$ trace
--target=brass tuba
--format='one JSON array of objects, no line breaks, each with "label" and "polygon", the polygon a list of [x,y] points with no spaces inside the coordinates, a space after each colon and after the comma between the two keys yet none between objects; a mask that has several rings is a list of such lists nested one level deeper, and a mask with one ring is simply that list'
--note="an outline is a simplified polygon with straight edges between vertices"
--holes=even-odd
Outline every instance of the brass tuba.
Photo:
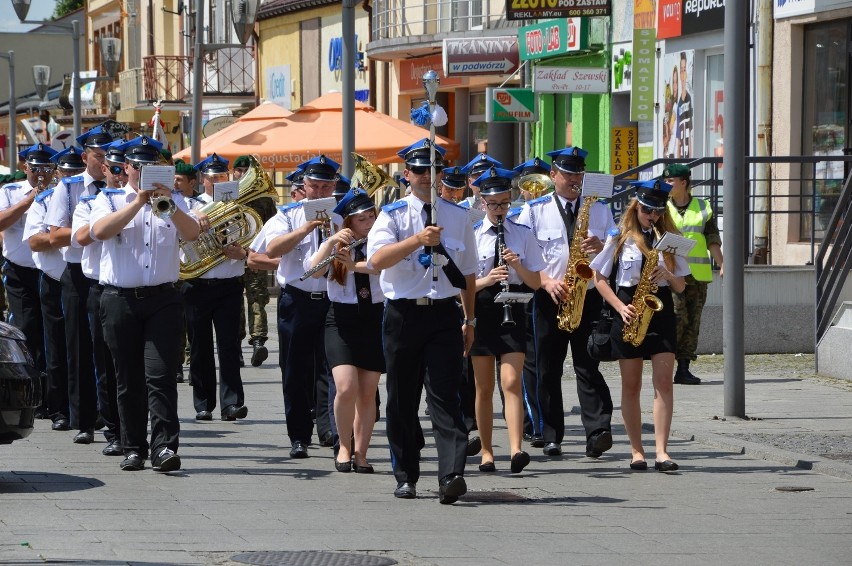
[{"label": "brass tuba", "polygon": [[237,198],[229,201],[208,203],[199,209],[202,213],[209,215],[210,229],[200,234],[197,240],[190,242],[180,240],[182,255],[180,270],[180,279],[184,280],[200,276],[227,259],[222,250],[225,246],[234,245],[245,247],[251,242],[263,226],[263,220],[256,211],[244,205],[259,198],[269,197],[277,200],[277,193],[269,176],[254,156],[249,156],[250,166],[246,173],[239,181],[239,189]]},{"label": "brass tuba", "polygon": [[653,248],[645,255],[645,261],[633,299],[632,304],[636,310],[636,315],[623,328],[623,341],[637,347],[644,342],[653,314],[662,310],[663,306],[662,302],[655,294],[658,289],[657,284],[650,281],[651,274],[657,265],[659,252]]},{"label": "brass tuba", "polygon": [[551,178],[545,174],[533,173],[518,177],[513,180],[513,185],[520,190],[530,192],[530,198],[534,199],[554,190],[555,185]]},{"label": "brass tuba", "polygon": [[582,251],[582,242],[587,237],[589,221],[589,209],[597,201],[597,197],[584,197],[583,202],[577,217],[575,229],[569,251],[570,256],[567,269],[563,280],[568,289],[566,299],[558,304],[557,320],[558,328],[571,333],[579,327],[582,316],[585,298],[589,280],[594,276],[594,272],[589,265],[589,259]]},{"label": "brass tuba", "polygon": [[354,172],[351,178],[351,186],[354,188],[359,187],[366,191],[371,198],[377,190],[389,185],[397,188],[397,184],[392,177],[379,167],[376,166],[360,154],[352,152],[352,156],[354,161]]}]

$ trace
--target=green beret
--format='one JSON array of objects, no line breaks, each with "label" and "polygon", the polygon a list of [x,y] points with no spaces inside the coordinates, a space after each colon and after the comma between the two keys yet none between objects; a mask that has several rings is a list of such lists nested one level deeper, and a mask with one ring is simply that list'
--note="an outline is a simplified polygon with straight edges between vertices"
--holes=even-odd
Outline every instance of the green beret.
[{"label": "green beret", "polygon": [[186,176],[190,178],[195,178],[196,174],[195,170],[192,166],[181,159],[177,159],[175,162],[175,175],[182,175]]},{"label": "green beret", "polygon": [[233,168],[246,168],[250,167],[250,162],[249,157],[245,155],[241,155],[235,159],[233,164]]},{"label": "green beret", "polygon": [[172,152],[165,148],[161,148],[160,150],[160,154],[167,160],[171,160],[172,158]]},{"label": "green beret", "polygon": [[688,179],[691,174],[690,169],[687,165],[681,164],[669,164],[664,170],[662,176],[664,178],[672,178],[677,177],[684,178]]},{"label": "green beret", "polygon": [[9,182],[10,180],[10,176],[5,174],[1,174],[3,175],[0,175],[0,185],[2,185]]},{"label": "green beret", "polygon": [[26,179],[26,173],[21,170],[17,170],[13,177],[14,180],[22,180]]}]

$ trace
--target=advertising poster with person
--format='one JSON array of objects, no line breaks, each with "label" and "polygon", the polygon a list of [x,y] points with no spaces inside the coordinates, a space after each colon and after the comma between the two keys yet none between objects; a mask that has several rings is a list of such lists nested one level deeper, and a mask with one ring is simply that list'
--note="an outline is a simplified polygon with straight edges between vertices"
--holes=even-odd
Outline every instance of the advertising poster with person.
[{"label": "advertising poster with person", "polygon": [[693,90],[694,50],[666,53],[660,70],[661,82],[659,91],[662,97],[661,151],[662,156],[668,158],[691,158],[694,154],[694,94]]}]

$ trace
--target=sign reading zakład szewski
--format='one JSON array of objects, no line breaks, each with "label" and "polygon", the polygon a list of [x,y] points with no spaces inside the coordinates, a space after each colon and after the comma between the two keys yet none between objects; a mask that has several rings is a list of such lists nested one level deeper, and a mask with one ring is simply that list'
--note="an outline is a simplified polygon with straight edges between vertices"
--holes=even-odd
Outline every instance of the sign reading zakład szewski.
[{"label": "sign reading zak\u0142ad szewski", "polygon": [[585,68],[551,67],[538,66],[533,69],[534,89],[535,93],[565,93],[600,94],[609,92],[609,70],[604,68]]},{"label": "sign reading zak\u0142ad szewski", "polygon": [[591,16],[611,16],[611,0],[506,0],[506,6],[507,20],[522,20],[556,18]]}]

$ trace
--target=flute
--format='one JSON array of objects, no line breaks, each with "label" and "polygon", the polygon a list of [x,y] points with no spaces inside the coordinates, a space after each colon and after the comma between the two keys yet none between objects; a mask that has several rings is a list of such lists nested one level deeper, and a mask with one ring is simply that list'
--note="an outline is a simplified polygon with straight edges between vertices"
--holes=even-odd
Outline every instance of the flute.
[{"label": "flute", "polygon": [[[330,255],[313,267],[304,273],[298,280],[303,281],[320,271],[334,261],[337,252]],[[339,250],[341,252],[345,251],[348,252],[353,248],[366,242],[368,237],[365,237],[354,241]]]}]

